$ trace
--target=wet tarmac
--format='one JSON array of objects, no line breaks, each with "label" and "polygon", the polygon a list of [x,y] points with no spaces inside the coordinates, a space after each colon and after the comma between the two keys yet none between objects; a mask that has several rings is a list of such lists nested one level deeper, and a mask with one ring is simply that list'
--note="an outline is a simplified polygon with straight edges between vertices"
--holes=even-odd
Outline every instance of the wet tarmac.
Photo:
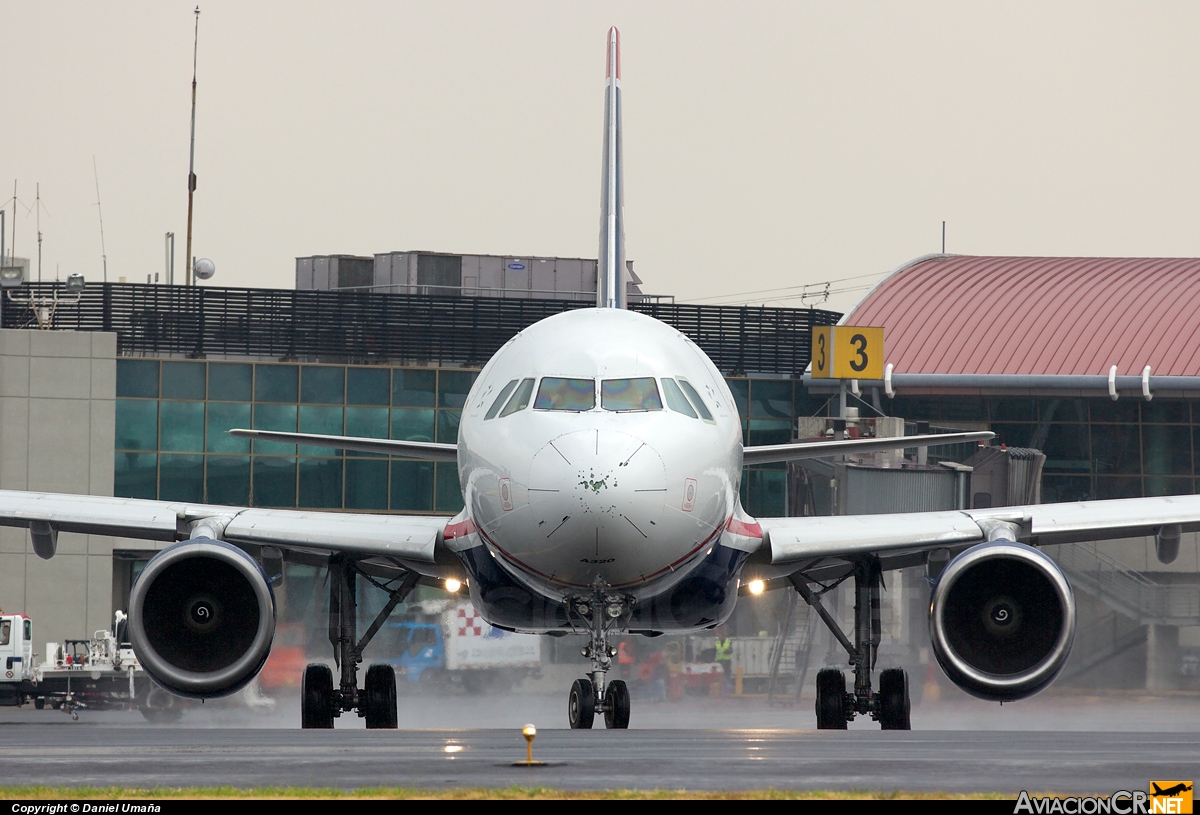
[{"label": "wet tarmac", "polygon": [[[629,731],[571,731],[565,728],[565,698],[546,694],[514,694],[502,697],[406,696],[400,706],[401,731],[366,731],[357,716],[342,716],[333,732],[299,731],[298,706],[293,698],[255,708],[226,702],[189,708],[174,724],[147,724],[137,711],[81,711],[78,722],[55,710],[0,709],[0,758],[5,783],[162,787],[233,785],[238,787],[303,786],[349,788],[396,786],[425,789],[533,785],[567,789],[841,789],[1018,793],[1024,790],[1106,794],[1122,789],[1146,789],[1152,779],[1192,779],[1200,766],[1200,695],[1174,695],[1046,693],[1029,701],[1001,706],[958,697],[916,707],[912,732],[882,732],[870,721],[856,721],[847,732],[815,732],[811,707],[770,707],[764,699],[689,699],[679,703],[636,704]],[[533,753],[548,766],[533,768],[511,766],[526,755],[520,727],[528,722],[539,726]]]}]

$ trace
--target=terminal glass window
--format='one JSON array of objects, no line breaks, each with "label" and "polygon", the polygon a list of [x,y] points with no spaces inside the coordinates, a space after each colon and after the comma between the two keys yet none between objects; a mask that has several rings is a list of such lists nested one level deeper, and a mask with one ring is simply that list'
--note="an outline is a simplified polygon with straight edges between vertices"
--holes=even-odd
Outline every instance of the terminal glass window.
[{"label": "terminal glass window", "polygon": [[[297,405],[256,404],[254,408],[254,429],[261,430],[288,432],[297,432]],[[262,441],[255,441],[253,445],[253,453],[294,455],[296,451],[296,444]]]},{"label": "terminal glass window", "polygon": [[298,366],[292,365],[255,365],[255,372],[256,380],[254,389],[255,401],[266,402],[296,403],[298,394]]},{"label": "terminal glass window", "polygon": [[392,402],[393,406],[414,407],[435,407],[436,372],[432,370],[422,370],[400,369],[393,372],[392,387]]},{"label": "terminal glass window", "polygon": [[347,369],[346,390],[346,405],[364,405],[385,406],[389,405],[390,371],[385,368],[367,368],[351,367]]},{"label": "terminal glass window", "polygon": [[162,367],[161,397],[165,398],[198,400],[203,400],[205,396],[205,362],[196,362],[164,361]]},{"label": "terminal glass window", "polygon": [[545,377],[541,381],[533,409],[542,410],[573,411],[588,411],[595,407],[595,384],[593,379],[573,379],[553,377]]},{"label": "terminal glass window", "polygon": [[116,391],[116,397],[145,398],[157,398],[159,394],[159,365],[158,361],[136,360],[121,360],[117,366]]},{"label": "terminal glass window", "polygon": [[460,409],[465,406],[467,396],[478,373],[473,371],[444,371],[438,371],[438,407]]},{"label": "terminal glass window", "polygon": [[212,402],[207,405],[207,437],[206,448],[208,452],[229,453],[250,453],[250,439],[229,436],[227,430],[238,428],[245,429],[251,427],[251,404],[224,403]]},{"label": "terminal glass window", "polygon": [[164,401],[160,403],[160,450],[175,451],[203,451],[204,447],[205,407],[204,402],[185,402]]},{"label": "terminal glass window", "polygon": [[209,366],[208,389],[208,399],[216,401],[245,402],[251,401],[252,389],[252,365],[242,363],[215,363]]},{"label": "terminal glass window", "polygon": [[654,378],[611,379],[601,380],[601,404],[604,409],[612,411],[639,411],[662,410],[662,404]]},{"label": "terminal glass window", "polygon": [[150,400],[129,400],[117,399],[115,405],[115,450],[156,450],[158,441],[158,402]]},{"label": "terminal glass window", "polygon": [[335,366],[303,366],[301,382],[301,403],[342,405],[345,400],[345,373],[343,368]]}]

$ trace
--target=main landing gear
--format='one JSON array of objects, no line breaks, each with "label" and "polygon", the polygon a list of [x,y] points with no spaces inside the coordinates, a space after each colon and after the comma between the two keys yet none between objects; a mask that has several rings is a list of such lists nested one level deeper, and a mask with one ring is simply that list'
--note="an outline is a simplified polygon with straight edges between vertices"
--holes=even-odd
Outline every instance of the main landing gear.
[{"label": "main landing gear", "polygon": [[[389,664],[373,664],[368,668],[364,689],[357,688],[357,668],[362,659],[362,651],[385,622],[397,604],[403,601],[417,584],[420,575],[411,572],[401,578],[399,587],[392,589],[362,572],[354,559],[344,555],[335,555],[329,560],[330,591],[329,640],[334,647],[335,661],[340,670],[340,687],[334,688],[333,673],[326,664],[310,663],[304,671],[301,693],[302,729],[332,729],[335,719],[343,712],[357,709],[359,717],[365,718],[367,729],[395,729],[397,725],[397,699],[395,671]],[[389,600],[360,640],[356,637],[357,609],[356,579],[358,575],[389,594]]]},{"label": "main landing gear", "polygon": [[604,583],[597,581],[590,596],[576,596],[567,601],[568,614],[577,631],[584,628],[589,635],[589,645],[582,649],[581,654],[592,661],[591,677],[578,679],[572,685],[568,700],[568,718],[571,729],[589,729],[593,726],[595,714],[601,712],[607,729],[628,729],[630,715],[630,696],[625,682],[621,680],[606,681],[606,675],[617,652],[616,646],[609,644],[609,633],[625,628],[630,616],[633,599],[629,596],[606,592]]},{"label": "main landing gear", "polygon": [[881,571],[877,559],[871,558],[856,562],[852,574],[855,586],[855,643],[851,643],[836,621],[820,603],[820,595],[835,587],[840,581],[815,593],[803,576],[791,576],[791,581],[795,589],[818,614],[849,655],[849,661],[854,671],[854,689],[847,693],[845,676],[841,669],[827,667],[818,673],[816,685],[816,716],[818,729],[846,729],[848,722],[858,715],[868,715],[880,723],[882,730],[911,730],[908,676],[902,668],[892,668],[880,672],[878,692],[872,692],[871,674],[874,668],[881,636],[880,601]]}]

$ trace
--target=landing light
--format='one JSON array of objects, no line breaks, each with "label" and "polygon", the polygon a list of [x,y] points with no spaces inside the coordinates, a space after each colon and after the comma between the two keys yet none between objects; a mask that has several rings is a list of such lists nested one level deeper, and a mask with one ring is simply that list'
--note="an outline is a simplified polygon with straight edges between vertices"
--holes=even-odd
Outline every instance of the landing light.
[{"label": "landing light", "polygon": [[751,594],[756,595],[762,594],[765,589],[765,584],[763,580],[757,579],[748,582],[748,589]]},{"label": "landing light", "polygon": [[450,593],[457,593],[460,589],[462,585],[460,581],[449,577],[445,582],[445,590]]}]

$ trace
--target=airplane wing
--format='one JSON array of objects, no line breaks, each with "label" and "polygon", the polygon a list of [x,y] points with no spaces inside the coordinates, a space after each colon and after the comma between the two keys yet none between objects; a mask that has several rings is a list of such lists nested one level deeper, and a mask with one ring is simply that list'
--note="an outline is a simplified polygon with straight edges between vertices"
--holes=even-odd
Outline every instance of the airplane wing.
[{"label": "airplane wing", "polygon": [[223,528],[221,538],[227,542],[321,553],[339,552],[391,562],[430,577],[458,575],[450,561],[439,562],[439,550],[448,518],[439,516],[412,516],[254,508],[93,496],[0,490],[0,526],[31,528],[36,553],[45,559],[53,556],[58,531],[164,541],[187,540],[194,525],[204,522]]},{"label": "airplane wing", "polygon": [[[862,453],[907,448],[924,447],[984,441],[994,438],[995,433],[979,431],[933,435],[854,439],[808,442],[800,442],[772,445],[748,446],[743,449],[743,464],[747,466],[856,453]],[[273,434],[279,436],[296,434]],[[240,434],[245,431],[230,431]]]},{"label": "airplane wing", "polygon": [[391,455],[420,460],[453,462],[457,460],[457,448],[455,444],[327,435],[289,432],[239,429],[230,429],[227,435],[255,440],[310,445]]},{"label": "airplane wing", "polygon": [[1180,532],[1200,531],[1200,495],[1171,496],[1035,505],[972,510],[892,514],[758,519],[770,563],[784,573],[826,562],[848,561],[865,556],[891,557],[894,567],[909,565],[903,555],[921,554],[931,549],[960,547],[1007,535],[1034,546],[1129,537],[1152,536],[1162,531],[1165,537],[1177,537]]}]

